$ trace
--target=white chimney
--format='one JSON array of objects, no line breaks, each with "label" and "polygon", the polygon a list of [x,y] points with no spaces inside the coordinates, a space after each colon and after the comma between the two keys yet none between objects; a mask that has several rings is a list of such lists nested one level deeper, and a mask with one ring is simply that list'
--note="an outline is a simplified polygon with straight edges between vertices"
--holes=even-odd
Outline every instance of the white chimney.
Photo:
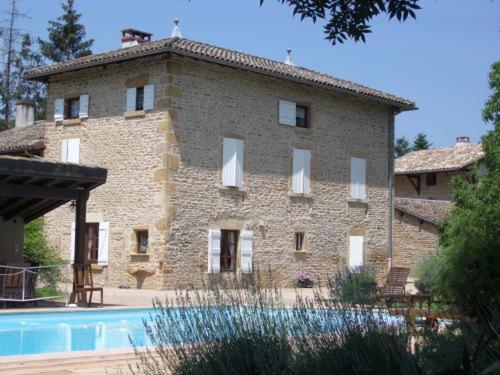
[{"label": "white chimney", "polygon": [[32,102],[25,100],[18,100],[16,103],[16,114],[15,127],[18,128],[29,126],[34,123],[34,106]]},{"label": "white chimney", "polygon": [[153,34],[130,28],[128,29],[121,30],[122,34],[121,42],[122,48],[132,47],[141,44],[151,42],[151,38]]},{"label": "white chimney", "polygon": [[462,137],[457,137],[456,140],[455,146],[459,146],[468,145],[470,142],[470,140],[468,136],[460,136]]},{"label": "white chimney", "polygon": [[285,59],[285,64],[293,66],[296,65],[292,62],[291,55],[291,49],[289,49],[291,48],[287,49],[287,55]]},{"label": "white chimney", "polygon": [[182,34],[179,25],[179,19],[175,19],[174,22],[174,26],[172,30],[171,37],[174,38],[172,37],[182,38]]}]

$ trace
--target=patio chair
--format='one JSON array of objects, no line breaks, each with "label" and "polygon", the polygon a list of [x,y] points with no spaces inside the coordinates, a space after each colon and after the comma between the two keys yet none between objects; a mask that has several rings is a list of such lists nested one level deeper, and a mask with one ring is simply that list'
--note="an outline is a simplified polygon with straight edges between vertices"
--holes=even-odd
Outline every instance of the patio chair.
[{"label": "patio chair", "polygon": [[[74,285],[73,294],[81,296],[79,300],[84,300],[87,304],[88,307],[90,307],[92,303],[93,292],[100,292],[100,306],[103,306],[103,287],[94,287],[92,272],[92,268],[90,263],[85,263],[83,264],[75,264],[74,275]],[[89,298],[87,302],[87,294],[89,294]]]},{"label": "patio chair", "polygon": [[410,271],[410,268],[398,267],[391,267],[385,283],[381,294],[379,298],[384,299],[388,302],[392,302],[396,300],[406,301],[405,289]]}]

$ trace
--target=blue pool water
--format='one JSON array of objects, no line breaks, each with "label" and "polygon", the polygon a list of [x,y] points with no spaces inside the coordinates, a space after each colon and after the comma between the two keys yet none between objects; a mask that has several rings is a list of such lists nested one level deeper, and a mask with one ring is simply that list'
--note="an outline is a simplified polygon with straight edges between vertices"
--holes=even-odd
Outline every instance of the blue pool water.
[{"label": "blue pool water", "polygon": [[119,348],[131,347],[129,340],[129,334],[135,343],[145,345],[149,344],[142,321],[143,317],[147,320],[153,308],[139,309],[107,310],[84,311],[5,314],[0,314],[0,356],[58,352]]}]

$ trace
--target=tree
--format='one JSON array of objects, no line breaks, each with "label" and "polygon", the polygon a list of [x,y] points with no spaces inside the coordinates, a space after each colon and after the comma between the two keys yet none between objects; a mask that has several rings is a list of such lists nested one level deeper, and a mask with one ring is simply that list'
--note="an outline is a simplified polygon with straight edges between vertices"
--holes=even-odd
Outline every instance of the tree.
[{"label": "tree", "polygon": [[463,312],[473,316],[484,317],[485,306],[498,312],[500,307],[500,289],[498,285],[500,278],[500,132],[500,60],[492,66],[489,81],[492,93],[483,110],[483,119],[494,127],[482,138],[482,144],[485,155],[484,163],[486,168],[474,172],[479,183],[473,184],[463,177],[456,177],[453,181],[455,189],[452,217],[443,224],[440,235],[440,248],[438,254],[438,264],[439,272],[434,287],[435,291],[459,306]]},{"label": "tree", "polygon": [[415,138],[413,142],[413,146],[411,147],[411,151],[428,150],[432,145],[433,144],[429,142],[427,138],[427,135],[423,133],[418,133]]},{"label": "tree", "polygon": [[[328,40],[334,45],[338,43],[342,43],[349,38],[357,42],[360,40],[365,42],[366,38],[366,34],[371,33],[371,28],[368,24],[373,17],[384,13],[389,15],[390,19],[395,17],[400,21],[405,21],[409,16],[414,19],[416,18],[415,11],[421,8],[418,4],[419,0],[277,0],[281,3],[293,7],[293,14],[299,14],[302,20],[309,19],[315,22],[319,19],[327,19],[327,23],[324,27],[324,31]],[[261,6],[265,0],[260,0]]]},{"label": "tree", "polygon": [[396,141],[394,148],[395,157],[400,157],[412,151],[411,146],[410,148],[409,142],[406,138],[406,137],[403,136],[399,138]]},{"label": "tree", "polygon": [[58,17],[56,21],[49,21],[48,34],[47,42],[38,37],[41,54],[47,59],[53,62],[58,63],[85,56],[92,54],[91,49],[94,39],[85,40],[86,34],[84,25],[78,23],[81,16],[74,8],[74,0],[67,0],[67,3],[61,3],[63,11],[63,15]]}]

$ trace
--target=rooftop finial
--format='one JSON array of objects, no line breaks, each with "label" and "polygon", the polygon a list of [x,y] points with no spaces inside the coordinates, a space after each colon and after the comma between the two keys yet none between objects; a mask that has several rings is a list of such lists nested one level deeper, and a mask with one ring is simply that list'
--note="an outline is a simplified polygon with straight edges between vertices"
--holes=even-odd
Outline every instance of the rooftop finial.
[{"label": "rooftop finial", "polygon": [[291,50],[289,47],[287,50],[287,55],[285,60],[285,64],[290,65],[296,65],[292,62],[291,55]]},{"label": "rooftop finial", "polygon": [[175,19],[174,22],[174,26],[172,30],[171,37],[175,37],[182,38],[182,34],[179,25],[179,19]]}]

